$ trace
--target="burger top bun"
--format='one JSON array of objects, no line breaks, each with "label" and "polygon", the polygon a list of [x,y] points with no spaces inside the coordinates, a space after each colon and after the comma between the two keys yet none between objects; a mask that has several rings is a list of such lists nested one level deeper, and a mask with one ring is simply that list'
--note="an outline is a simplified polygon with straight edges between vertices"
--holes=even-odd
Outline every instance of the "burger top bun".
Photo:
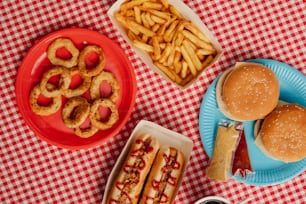
[{"label": "burger top bun", "polygon": [[222,74],[216,85],[216,97],[219,109],[226,116],[231,119],[239,121],[244,121],[262,119],[276,107],[278,102],[280,90],[279,81],[272,70],[258,63],[244,62],[237,62],[235,66]]},{"label": "burger top bun", "polygon": [[268,115],[258,124],[258,130],[259,131],[255,130],[255,138],[256,136],[255,144],[268,156],[274,159],[279,160],[286,162],[293,162],[298,161],[306,157],[306,108],[296,104],[286,104],[280,106],[276,108]]}]

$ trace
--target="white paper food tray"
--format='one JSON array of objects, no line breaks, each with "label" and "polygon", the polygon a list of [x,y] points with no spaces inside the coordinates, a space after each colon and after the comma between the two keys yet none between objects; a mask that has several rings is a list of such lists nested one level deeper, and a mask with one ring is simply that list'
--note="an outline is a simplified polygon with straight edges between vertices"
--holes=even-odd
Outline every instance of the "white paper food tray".
[{"label": "white paper food tray", "polygon": [[185,162],[183,168],[182,175],[179,180],[175,193],[175,196],[179,189],[180,184],[181,184],[184,173],[188,164],[189,158],[192,150],[193,144],[191,140],[183,135],[180,134],[165,128],[152,122],[144,120],[141,120],[137,125],[131,134],[131,135],[122,151],[115,164],[112,171],[109,176],[105,189],[104,195],[103,197],[102,204],[106,204],[108,194],[109,194],[113,184],[113,182],[120,170],[126,158],[130,149],[131,145],[134,141],[136,136],[141,135],[147,133],[157,138],[161,146],[164,145],[168,145],[176,148],[181,151],[184,155]]},{"label": "white paper food tray", "polygon": [[117,29],[124,39],[128,42],[131,47],[139,57],[143,60],[145,64],[153,70],[161,75],[166,79],[182,89],[186,89],[196,81],[202,73],[206,70],[218,60],[222,54],[222,49],[216,38],[213,35],[195,12],[180,0],[168,0],[169,4],[173,5],[181,14],[185,19],[191,21],[198,29],[202,31],[211,42],[217,51],[217,55],[215,57],[198,75],[186,84],[182,86],[174,82],[165,74],[158,68],[154,65],[152,60],[150,56],[145,52],[134,46],[130,39],[129,39],[127,35],[124,27],[115,19],[114,14],[116,11],[120,10],[120,5],[126,0],[117,0],[108,11],[108,15],[115,28]]}]

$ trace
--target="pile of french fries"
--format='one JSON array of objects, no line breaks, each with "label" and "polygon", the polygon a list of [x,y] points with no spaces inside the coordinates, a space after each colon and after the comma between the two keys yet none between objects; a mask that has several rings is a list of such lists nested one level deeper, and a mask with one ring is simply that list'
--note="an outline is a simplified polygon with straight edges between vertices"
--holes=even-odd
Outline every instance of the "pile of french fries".
[{"label": "pile of french fries", "polygon": [[120,9],[113,15],[126,29],[127,35],[133,44],[133,45],[149,54],[155,66],[167,75],[170,79],[178,84],[183,86],[199,74],[214,58],[217,53],[216,50],[210,41],[192,22],[185,19],[182,16],[173,5],[169,4],[167,0],[128,0],[121,4]]}]

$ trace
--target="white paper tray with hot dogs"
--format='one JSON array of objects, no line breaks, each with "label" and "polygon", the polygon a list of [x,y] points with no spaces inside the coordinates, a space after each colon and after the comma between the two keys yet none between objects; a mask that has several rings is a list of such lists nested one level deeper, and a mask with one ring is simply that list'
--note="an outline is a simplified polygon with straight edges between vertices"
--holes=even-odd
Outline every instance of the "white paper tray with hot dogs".
[{"label": "white paper tray with hot dogs", "polygon": [[[109,197],[115,182],[119,175],[121,170],[126,166],[126,161],[128,156],[131,151],[132,145],[135,144],[136,139],[141,135],[145,135],[147,134],[152,136],[157,139],[160,147],[159,152],[163,149],[162,147],[170,146],[180,151],[184,160],[183,164],[181,168],[181,175],[178,179],[175,186],[176,186],[174,190],[173,197],[170,201],[173,201],[179,189],[179,187],[182,181],[183,175],[188,164],[189,158],[192,150],[193,144],[191,140],[183,135],[180,134],[165,128],[159,125],[149,121],[141,120],[137,125],[133,131],[130,137],[117,160],[109,177],[106,186],[102,202],[102,204],[108,203],[108,199]],[[151,165],[150,170],[154,169],[154,166],[158,165],[155,159]],[[147,181],[143,184],[142,193]],[[156,158],[157,158],[158,153],[157,151]],[[150,175],[151,171],[147,174]]]}]

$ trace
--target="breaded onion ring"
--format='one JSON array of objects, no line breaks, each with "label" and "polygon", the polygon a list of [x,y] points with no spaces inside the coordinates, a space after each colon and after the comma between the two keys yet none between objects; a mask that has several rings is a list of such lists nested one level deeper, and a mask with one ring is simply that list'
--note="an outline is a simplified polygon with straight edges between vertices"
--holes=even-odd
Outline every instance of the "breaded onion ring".
[{"label": "breaded onion ring", "polygon": [[[75,46],[71,40],[67,38],[58,38],[52,42],[48,47],[47,52],[47,56],[50,61],[53,65],[63,66],[69,68],[77,65],[78,61],[79,51]],[[63,47],[66,48],[70,53],[72,55],[70,59],[62,59],[56,56],[56,50]]]},{"label": "breaded onion ring", "polygon": [[90,109],[90,105],[85,98],[81,97],[75,97],[68,99],[68,100],[65,104],[62,110],[62,118],[65,125],[70,128],[75,128],[82,124],[86,119],[88,116]]},{"label": "breaded onion ring", "polygon": [[[52,98],[52,102],[49,104],[45,106],[43,105],[39,105],[38,103],[38,99],[41,93],[39,84],[38,86],[37,84],[36,86],[34,86],[30,93],[29,102],[30,102],[30,106],[35,113],[39,115],[43,115],[45,116],[50,115],[58,111],[60,108],[62,104],[62,99],[61,95],[60,95],[53,97]],[[48,84],[51,86],[53,85]]]},{"label": "breaded onion ring", "polygon": [[97,132],[98,132],[99,129],[95,127],[92,125],[88,126],[90,127],[85,128],[81,128],[80,126],[75,128],[74,131],[74,133],[78,136],[82,138],[88,138],[92,136]]},{"label": "breaded onion ring", "polygon": [[[78,65],[81,72],[86,76],[90,76],[90,77],[98,75],[104,68],[105,66],[105,57],[102,48],[95,45],[87,45],[80,53],[79,59],[78,61]],[[96,66],[92,68],[88,69],[87,70],[86,63],[86,58],[89,53],[94,52],[98,55],[98,62]]]},{"label": "breaded onion ring", "polygon": [[[102,130],[108,129],[112,127],[118,120],[119,119],[119,115],[118,110],[114,102],[109,99],[103,99],[99,98],[94,101],[91,107],[89,115],[92,125]],[[107,108],[111,111],[111,113],[107,121],[103,122],[100,120],[99,107],[101,106]]]},{"label": "breaded onion ring", "polygon": [[110,85],[112,89],[112,93],[108,98],[114,102],[119,98],[119,94],[120,88],[118,83],[116,79],[113,75],[112,73],[103,71],[100,74],[94,77],[91,83],[90,90],[90,95],[92,100],[99,98],[101,98],[100,89],[100,84],[104,81],[105,81],[110,84]]},{"label": "breaded onion ring", "polygon": [[[44,96],[51,97],[57,96],[62,94],[61,93],[64,89],[68,89],[70,82],[69,74],[68,73],[66,69],[62,67],[55,67],[49,70],[44,73],[40,83],[40,89]],[[60,80],[58,87],[54,86],[51,88],[47,86],[48,82],[51,77],[55,76],[57,75],[61,75],[60,77],[64,79],[62,80]]]},{"label": "breaded onion ring", "polygon": [[[79,96],[85,93],[89,88],[91,84],[91,77],[88,77],[81,74],[78,68],[72,68],[68,70],[67,71],[69,76],[70,82],[72,78],[72,77],[77,74],[81,76],[83,80],[81,84],[76,88],[72,89],[68,87],[67,89],[63,89],[62,92],[63,95],[68,98]],[[62,82],[62,80],[66,80],[63,78],[63,76],[60,80],[60,84],[65,82]]]}]

